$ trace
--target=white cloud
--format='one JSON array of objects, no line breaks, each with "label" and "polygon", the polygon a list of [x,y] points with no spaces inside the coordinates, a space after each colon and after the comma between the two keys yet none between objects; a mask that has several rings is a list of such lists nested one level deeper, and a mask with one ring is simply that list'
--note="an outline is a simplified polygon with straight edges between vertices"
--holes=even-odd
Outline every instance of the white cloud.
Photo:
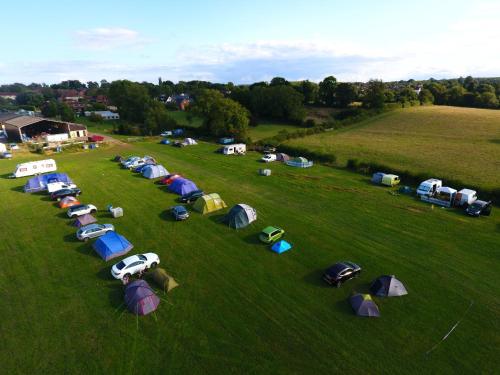
[{"label": "white cloud", "polygon": [[81,48],[95,50],[106,50],[120,47],[133,46],[139,46],[148,42],[148,40],[140,35],[137,31],[125,28],[95,28],[93,29],[75,31],[74,38],[76,43],[76,47]]}]

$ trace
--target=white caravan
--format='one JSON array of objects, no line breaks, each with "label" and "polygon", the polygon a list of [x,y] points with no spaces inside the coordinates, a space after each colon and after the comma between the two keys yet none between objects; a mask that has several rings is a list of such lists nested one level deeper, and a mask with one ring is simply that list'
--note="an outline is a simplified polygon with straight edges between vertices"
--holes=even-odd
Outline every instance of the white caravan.
[{"label": "white caravan", "polygon": [[478,199],[477,196],[477,192],[474,190],[464,188],[457,192],[455,199],[455,205],[460,206],[467,206],[473,203]]},{"label": "white caravan", "polygon": [[241,154],[245,154],[246,152],[246,145],[244,144],[233,144],[225,146],[224,146],[223,150],[223,154],[226,155]]},{"label": "white caravan", "polygon": [[18,164],[12,176],[16,178],[29,176],[41,174],[49,172],[53,172],[57,170],[56,162],[52,159],[48,159],[46,160],[41,160],[37,161]]}]

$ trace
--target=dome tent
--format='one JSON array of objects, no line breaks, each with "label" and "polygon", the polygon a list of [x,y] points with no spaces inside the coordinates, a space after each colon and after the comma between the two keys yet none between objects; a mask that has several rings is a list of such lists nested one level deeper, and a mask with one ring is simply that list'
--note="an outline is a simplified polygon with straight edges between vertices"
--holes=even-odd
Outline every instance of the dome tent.
[{"label": "dome tent", "polygon": [[68,208],[72,206],[80,204],[80,203],[77,198],[76,198],[72,196],[67,196],[60,200],[59,202],[59,207],[62,208]]},{"label": "dome tent", "polygon": [[373,281],[370,287],[371,294],[381,297],[387,297],[400,296],[408,294],[407,291],[402,282],[396,279],[394,275],[389,276],[387,275],[382,275]]},{"label": "dome tent", "polygon": [[226,203],[220,198],[219,194],[215,193],[211,193],[213,194],[204,195],[196,200],[193,206],[193,209],[203,214],[207,214],[227,207]]},{"label": "dome tent", "polygon": [[136,280],[126,285],[125,291],[125,303],[128,309],[133,313],[137,315],[146,315],[156,310],[160,302],[160,300],[146,281],[142,280]]},{"label": "dome tent", "polygon": [[233,206],[225,218],[225,222],[232,228],[237,229],[244,228],[257,219],[257,214],[255,209],[245,204],[239,204],[234,206]]},{"label": "dome tent", "polygon": [[96,252],[106,261],[123,255],[129,252],[134,246],[124,237],[120,235],[113,231],[109,231],[104,235],[100,237],[94,242],[93,247]]},{"label": "dome tent", "polygon": [[146,165],[141,171],[142,175],[146,178],[151,179],[162,177],[168,175],[168,171],[161,165]]},{"label": "dome tent", "polygon": [[357,316],[374,317],[379,317],[380,313],[378,307],[372,299],[369,294],[358,294],[353,295],[350,299],[351,305]]},{"label": "dome tent", "polygon": [[196,190],[198,190],[197,186],[190,180],[180,177],[174,180],[168,187],[170,191],[180,195],[184,195]]},{"label": "dome tent", "polygon": [[73,225],[75,226],[80,227],[97,222],[97,218],[96,220],[91,214],[85,214],[80,216],[75,220]]},{"label": "dome tent", "polygon": [[272,245],[271,250],[279,254],[280,254],[289,250],[292,248],[292,245],[286,241],[284,240],[280,240]]}]

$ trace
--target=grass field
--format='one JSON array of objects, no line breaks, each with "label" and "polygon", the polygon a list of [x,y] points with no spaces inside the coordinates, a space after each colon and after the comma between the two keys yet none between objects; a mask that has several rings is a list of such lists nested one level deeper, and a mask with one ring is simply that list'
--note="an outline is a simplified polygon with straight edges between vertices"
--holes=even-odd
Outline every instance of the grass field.
[{"label": "grass field", "polygon": [[355,158],[363,161],[380,163],[401,170],[408,170],[414,173],[429,173],[435,177],[449,178],[488,188],[500,188],[500,111],[491,110],[438,106],[426,106],[397,110],[340,130],[290,141],[290,145],[294,145],[335,153],[340,164],[345,164],[348,159]]},{"label": "grass field", "polygon": [[[144,142],[82,153],[55,155],[60,172],[67,172],[83,189],[82,201],[104,209],[107,204],[124,207],[125,217],[111,220],[104,211],[97,213],[101,223],[110,222],[135,245],[131,253],[156,251],[162,264],[181,284],[167,296],[158,291],[162,301],[156,314],[138,318],[123,309],[123,286],[109,275],[113,260],[106,263],[94,254],[90,244],[78,243],[64,211],[57,208],[45,195],[22,193],[23,179],[6,179],[20,160],[0,160],[0,247],[0,298],[2,302],[0,358],[3,374],[67,373],[116,374],[208,374],[309,374],[351,372],[366,374],[491,373],[498,367],[500,300],[499,249],[500,217],[495,210],[490,218],[472,219],[455,210],[435,209],[408,196],[393,196],[385,189],[370,185],[364,176],[320,166],[305,170],[274,164],[272,177],[257,176],[259,154],[251,153],[244,157],[227,157],[214,153],[215,145],[203,144],[182,149]],[[173,222],[166,211],[177,198],[152,182],[119,168],[110,158],[116,154],[152,154],[171,171],[184,173],[207,192],[219,192],[229,206],[244,202],[258,209],[258,221],[243,230],[232,230],[219,222],[221,213],[204,216],[193,212],[187,222]],[[347,299],[353,291],[366,292],[371,280],[381,274],[395,274],[410,290],[406,297],[388,299],[374,298],[381,310],[381,319],[354,317]],[[362,276],[337,289],[326,286],[321,280],[322,271],[334,262],[349,259],[363,266]],[[257,233],[267,225],[281,225],[286,231],[285,237],[295,248],[279,256],[257,241]],[[437,343],[463,315],[472,300],[474,304],[456,330],[429,355],[424,354]]]},{"label": "grass field", "polygon": [[296,125],[284,124],[268,122],[263,122],[254,127],[249,127],[249,136],[253,141],[257,141],[266,138],[272,137],[278,134],[280,131],[285,130],[293,132],[302,128]]}]

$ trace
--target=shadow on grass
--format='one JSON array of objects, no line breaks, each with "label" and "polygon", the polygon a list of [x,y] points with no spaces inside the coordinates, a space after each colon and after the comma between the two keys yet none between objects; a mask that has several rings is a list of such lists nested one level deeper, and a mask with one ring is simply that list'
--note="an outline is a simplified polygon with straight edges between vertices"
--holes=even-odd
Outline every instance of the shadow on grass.
[{"label": "shadow on grass", "polygon": [[116,280],[118,284],[114,285],[110,285],[109,288],[110,290],[108,294],[108,298],[111,305],[115,308],[120,308],[120,310],[125,309],[126,309],[126,305],[124,303],[124,289],[122,285],[120,285],[120,281]]},{"label": "shadow on grass", "polygon": [[[68,234],[63,237],[64,242],[71,243],[76,243],[85,244],[84,242],[77,239],[76,234],[76,233],[70,233],[72,234]],[[76,230],[74,231],[76,232]]]},{"label": "shadow on grass", "polygon": [[170,222],[174,222],[176,221],[171,212],[170,209],[168,209],[163,211],[159,214],[159,218],[162,220],[168,221]]},{"label": "shadow on grass", "polygon": [[44,195],[41,199],[42,201],[53,202],[57,204],[58,204],[58,201],[56,201],[52,200],[50,196]]},{"label": "shadow on grass", "polygon": [[4,174],[0,175],[0,178],[5,179],[11,179],[13,178],[11,173],[7,173],[9,174]]},{"label": "shadow on grass", "polygon": [[266,248],[270,246],[270,243],[269,246],[268,246],[261,241],[259,239],[259,234],[257,233],[253,233],[248,235],[243,238],[244,242],[251,245],[259,245]]},{"label": "shadow on grass", "polygon": [[[111,268],[107,266],[102,268],[96,273],[96,275],[97,277],[102,280],[107,280],[112,281],[110,280],[115,280],[111,274]],[[117,280],[117,282],[121,284],[121,282]]]},{"label": "shadow on grass", "polygon": [[209,216],[209,220],[210,220],[215,223],[220,224],[225,224],[224,222],[225,214],[215,214],[217,215],[213,215]]},{"label": "shadow on grass", "polygon": [[10,189],[12,191],[24,193],[24,186],[17,186]]},{"label": "shadow on grass", "polygon": [[500,146],[500,139],[490,139],[490,142],[492,143],[499,144]]},{"label": "shadow on grass", "polygon": [[335,306],[336,313],[337,312],[348,315],[352,316],[356,316],[352,308],[348,296],[348,298],[337,301],[334,306]]},{"label": "shadow on grass", "polygon": [[320,269],[322,270],[316,270],[309,273],[303,277],[303,280],[309,284],[310,284],[317,287],[328,288],[336,289],[334,286],[330,285],[326,282],[323,279],[324,269]]},{"label": "shadow on grass", "polygon": [[[67,214],[67,210],[65,209],[61,209],[64,210],[60,212],[55,215],[56,217],[64,219],[70,219],[68,216]],[[74,221],[77,218],[74,218],[70,220]]]}]

